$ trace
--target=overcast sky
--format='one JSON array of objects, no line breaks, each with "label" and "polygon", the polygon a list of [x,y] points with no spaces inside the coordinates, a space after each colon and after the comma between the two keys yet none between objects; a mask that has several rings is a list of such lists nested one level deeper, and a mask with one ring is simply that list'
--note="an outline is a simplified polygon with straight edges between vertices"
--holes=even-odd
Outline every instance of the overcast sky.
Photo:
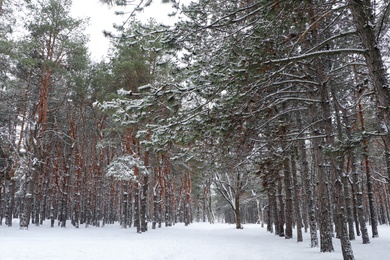
[{"label": "overcast sky", "polygon": [[[89,17],[90,19],[89,26],[86,30],[86,34],[90,36],[90,42],[88,45],[93,60],[97,61],[106,55],[109,47],[109,39],[103,36],[103,30],[109,31],[113,31],[113,23],[121,24],[128,17],[115,15],[115,11],[120,11],[119,7],[110,7],[106,5],[102,5],[98,0],[73,0],[72,14],[76,17],[82,18]],[[169,4],[162,5],[160,0],[153,0],[154,3],[144,11],[138,14],[137,19],[145,22],[149,17],[153,17],[158,21],[163,21],[167,23],[172,22],[172,18],[168,18],[167,14],[172,11]],[[189,0],[180,1],[183,2],[189,2]],[[129,6],[128,10],[133,7]]]}]

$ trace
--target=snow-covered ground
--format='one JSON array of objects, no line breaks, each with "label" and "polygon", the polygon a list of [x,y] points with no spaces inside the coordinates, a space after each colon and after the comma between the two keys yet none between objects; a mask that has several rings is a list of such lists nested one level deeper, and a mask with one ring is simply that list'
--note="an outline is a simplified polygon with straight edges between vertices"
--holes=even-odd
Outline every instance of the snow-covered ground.
[{"label": "snow-covered ground", "polygon": [[[305,241],[297,244],[296,239],[287,240],[266,232],[260,225],[248,224],[241,230],[236,230],[234,225],[222,224],[194,223],[187,227],[182,224],[177,224],[172,227],[164,227],[141,234],[137,234],[133,229],[123,229],[116,225],[107,225],[102,228],[93,227],[76,229],[71,226],[64,228],[56,227],[51,229],[48,222],[38,228],[31,224],[29,230],[19,230],[17,221],[13,227],[0,226],[0,260],[27,260],[53,260],[57,259],[72,260],[97,260],[148,259],[190,260],[194,259],[205,260],[233,260],[237,259],[260,260],[301,260],[305,259],[312,260],[322,259],[327,260],[333,260],[342,259],[340,244],[338,240],[334,239],[335,253],[320,253],[318,248],[310,248],[308,234],[304,234]],[[380,238],[372,239],[369,245],[362,245],[360,237],[352,243],[356,260],[379,260],[390,259],[390,226],[379,226]]]}]

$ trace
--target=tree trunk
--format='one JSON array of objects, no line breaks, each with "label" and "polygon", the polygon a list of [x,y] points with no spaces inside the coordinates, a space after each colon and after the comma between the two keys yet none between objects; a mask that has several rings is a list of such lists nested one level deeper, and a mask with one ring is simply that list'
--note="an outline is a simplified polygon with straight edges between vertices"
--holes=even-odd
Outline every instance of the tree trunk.
[{"label": "tree trunk", "polygon": [[276,189],[275,184],[271,184],[271,183],[269,184],[273,186],[269,188],[270,190],[270,194],[269,192],[270,198],[270,204],[272,211],[272,216],[274,224],[275,230],[275,235],[279,235],[280,233],[280,226],[279,221],[280,219],[278,215],[278,209],[276,193]]},{"label": "tree trunk", "polygon": [[297,149],[295,149],[291,155],[291,165],[292,177],[294,188],[294,196],[295,200],[294,200],[296,220],[297,236],[297,242],[301,242],[303,241],[302,230],[302,223],[301,202],[301,190],[300,185],[298,181],[296,163],[296,159]]},{"label": "tree trunk", "polygon": [[128,194],[125,188],[127,187],[124,184],[123,197],[122,214],[122,228],[127,229],[128,225],[128,206]]},{"label": "tree trunk", "polygon": [[185,195],[184,202],[185,200],[184,216],[184,221],[186,226],[187,226],[192,222],[191,209],[191,176],[189,171],[188,171],[185,177],[185,188],[184,186]]},{"label": "tree trunk", "polygon": [[164,190],[163,186],[160,186],[159,191],[159,199],[160,197],[158,208],[158,218],[157,220],[158,224],[158,228],[161,228],[162,226],[163,207],[163,201],[165,196],[164,195]]},{"label": "tree trunk", "polygon": [[158,218],[158,203],[157,188],[157,184],[153,189],[153,216],[152,229],[156,229],[156,226]]},{"label": "tree trunk", "polygon": [[20,229],[24,229],[27,230],[30,222],[31,213],[33,205],[33,199],[34,181],[33,183],[34,177],[34,173],[35,169],[28,173],[30,174],[26,174],[26,178],[24,196],[22,199],[22,203],[20,221]]},{"label": "tree trunk", "polygon": [[14,207],[15,201],[14,203],[15,193],[15,180],[13,179],[9,179],[11,180],[6,180],[6,196],[5,215],[5,224],[9,227],[13,226],[12,225],[13,213]]},{"label": "tree trunk", "polygon": [[282,178],[280,175],[280,173],[278,173],[279,175],[277,180],[278,186],[278,201],[279,207],[278,211],[279,223],[279,235],[280,237],[284,237],[285,235],[284,231],[285,221],[285,216],[284,212],[285,208],[283,197],[283,191]]},{"label": "tree trunk", "polygon": [[236,229],[242,229],[241,220],[240,203],[240,196],[236,194],[235,199],[235,207],[234,211],[235,217]]},{"label": "tree trunk", "polygon": [[215,219],[212,207],[212,198],[210,190],[211,190],[211,186],[212,182],[211,179],[208,178],[206,181],[206,187],[207,191],[206,191],[207,209],[207,213],[208,221],[211,223],[209,224],[214,224]]},{"label": "tree trunk", "polygon": [[[285,214],[285,225],[286,223],[285,230],[285,239],[289,239],[293,238],[293,193],[293,189],[291,177],[290,161],[286,154],[283,162],[284,184],[285,194],[286,198],[285,199],[286,203]],[[285,150],[284,146],[282,150]]]},{"label": "tree trunk", "polygon": [[[316,218],[317,220],[316,200],[315,193],[314,188],[315,190],[315,171],[309,171],[309,166],[308,159],[305,142],[303,139],[299,144],[299,148],[302,160],[302,175],[305,176],[305,184],[307,208],[308,212],[307,213],[309,219],[310,235],[310,243],[312,248],[318,246],[317,223]],[[299,124],[301,121],[299,119]]]},{"label": "tree trunk", "polygon": [[336,182],[335,186],[336,190],[336,195],[337,215],[338,215],[337,219],[338,219],[341,232],[340,237],[343,256],[343,260],[354,260],[354,256],[348,234],[347,221],[346,216],[345,218],[346,212],[346,211],[344,207],[344,200],[345,202],[344,194],[343,185],[340,179],[337,179]]},{"label": "tree trunk", "polygon": [[267,231],[271,233],[273,233],[274,232],[273,225],[272,209],[272,198],[270,193],[268,189],[267,195],[268,199],[267,216]]},{"label": "tree trunk", "polygon": [[148,188],[148,182],[149,182],[147,173],[144,173],[143,180],[142,190],[141,207],[140,213],[141,221],[141,232],[146,232],[147,230],[147,206]]},{"label": "tree trunk", "polygon": [[128,194],[128,227],[131,227],[133,224],[133,219],[134,213],[133,208],[134,208],[133,191],[133,186],[134,186],[132,181],[131,181],[128,183],[130,192]]},{"label": "tree trunk", "polygon": [[234,196],[234,201],[235,205],[234,206],[234,210],[236,221],[236,229],[242,229],[241,219],[240,204],[241,191],[242,185],[241,174],[238,170],[236,173],[235,188],[234,192],[233,190]]},{"label": "tree trunk", "polygon": [[46,219],[47,215],[47,210],[46,212],[47,207],[47,203],[49,194],[49,190],[50,182],[49,177],[47,176],[44,181],[43,185],[42,196],[42,200],[40,203],[40,211],[41,217],[40,224],[42,225],[44,220]]},{"label": "tree trunk", "polygon": [[170,190],[166,179],[165,181],[165,185],[166,185],[164,190],[165,192],[165,196],[164,200],[165,204],[165,226],[168,227],[172,225],[170,215]]},{"label": "tree trunk", "polygon": [[[387,175],[388,180],[390,180],[390,147],[385,146],[385,150],[384,157],[386,165],[386,169]],[[390,191],[390,181],[388,181],[388,188]]]},{"label": "tree trunk", "polygon": [[[141,231],[145,233],[148,229],[147,224],[147,207],[148,197],[149,183],[149,179],[148,172],[144,172],[142,189],[141,208],[140,214],[141,216]],[[144,154],[144,164],[146,168],[149,168],[149,152],[147,149]],[[148,142],[150,139],[150,132],[148,129],[146,139]]]},{"label": "tree trunk", "polygon": [[141,233],[141,228],[140,213],[140,209],[139,204],[140,206],[139,193],[139,187],[138,180],[135,180],[134,187],[134,224],[137,233]]},{"label": "tree trunk", "polygon": [[[300,160],[302,161],[301,172],[302,187],[304,188],[304,194],[302,197],[303,206],[302,208],[303,212],[302,216],[305,229],[305,234],[309,227],[309,223],[310,205],[314,204],[313,199],[312,184],[311,175],[309,171],[309,165],[306,150],[305,140],[298,140],[298,151],[300,155]],[[300,132],[303,128],[302,123],[302,117],[300,111],[297,114],[297,121]],[[317,238],[311,238],[312,243],[312,247],[316,247],[318,242],[316,244]],[[317,232],[316,231],[316,227],[312,227],[315,228],[315,232],[309,234],[316,236]]]}]

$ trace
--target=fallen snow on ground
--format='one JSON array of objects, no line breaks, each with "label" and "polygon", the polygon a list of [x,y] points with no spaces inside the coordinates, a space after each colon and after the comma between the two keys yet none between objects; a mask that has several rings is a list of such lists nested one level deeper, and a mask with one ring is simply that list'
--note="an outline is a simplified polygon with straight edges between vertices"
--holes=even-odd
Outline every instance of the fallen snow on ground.
[{"label": "fallen snow on ground", "polygon": [[[320,253],[318,248],[310,248],[309,234],[304,234],[304,242],[297,243],[295,238],[287,240],[266,232],[266,228],[253,224],[244,225],[244,229],[240,230],[235,229],[235,225],[221,224],[194,223],[187,227],[182,224],[148,231],[142,234],[137,234],[134,229],[123,229],[118,225],[108,225],[99,228],[93,227],[77,229],[71,226],[64,228],[56,227],[51,229],[47,223],[40,227],[30,226],[29,230],[19,230],[17,221],[12,227],[0,226],[0,260],[53,260],[57,259],[72,260],[113,260],[131,259],[160,260],[166,259],[173,260],[233,260],[237,259],[260,260],[305,260],[335,260],[342,259],[340,244],[338,240],[334,239],[335,253]],[[356,241],[352,241],[353,249],[356,260],[380,260],[387,259],[390,254],[390,226],[379,226],[379,238],[371,239],[371,244],[363,245],[359,236]]]}]

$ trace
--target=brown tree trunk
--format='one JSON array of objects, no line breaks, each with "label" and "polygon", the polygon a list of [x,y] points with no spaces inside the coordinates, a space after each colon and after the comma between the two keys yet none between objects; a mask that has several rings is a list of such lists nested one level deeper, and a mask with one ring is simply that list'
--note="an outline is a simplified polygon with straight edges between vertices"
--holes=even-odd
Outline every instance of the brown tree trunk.
[{"label": "brown tree trunk", "polygon": [[188,171],[185,177],[185,190],[184,188],[185,193],[185,197],[184,214],[184,222],[187,227],[192,221],[191,212],[191,179],[190,172]]}]

